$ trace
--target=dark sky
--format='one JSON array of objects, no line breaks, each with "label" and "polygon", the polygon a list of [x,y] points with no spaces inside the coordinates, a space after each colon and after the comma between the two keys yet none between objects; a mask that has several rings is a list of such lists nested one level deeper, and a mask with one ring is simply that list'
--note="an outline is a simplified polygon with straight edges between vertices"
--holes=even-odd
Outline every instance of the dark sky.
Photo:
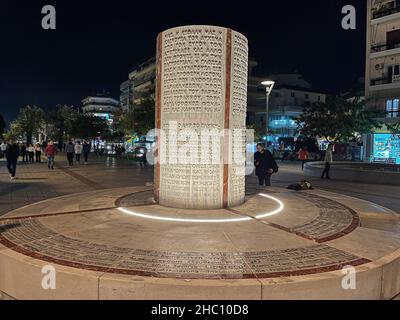
[{"label": "dark sky", "polygon": [[[71,104],[78,105],[85,96],[106,90],[115,98],[119,98],[119,84],[126,79],[131,67],[155,53],[156,34],[170,27],[189,24],[206,24],[230,27],[246,35],[249,39],[250,55],[259,61],[258,73],[281,72],[298,70],[318,88],[333,93],[350,88],[364,73],[365,57],[365,15],[366,7],[365,0],[292,0],[288,1],[274,0],[243,1],[241,6],[238,1],[203,0],[171,1],[126,1],[116,0],[104,2],[91,0],[38,1],[1,0],[0,9],[0,111],[9,122],[15,117],[20,107],[30,104],[35,104],[47,109],[59,104]],[[341,8],[348,3],[357,7],[357,31],[346,31],[341,28]],[[47,32],[41,28],[41,8],[47,4],[55,5],[57,12],[57,30]]]}]

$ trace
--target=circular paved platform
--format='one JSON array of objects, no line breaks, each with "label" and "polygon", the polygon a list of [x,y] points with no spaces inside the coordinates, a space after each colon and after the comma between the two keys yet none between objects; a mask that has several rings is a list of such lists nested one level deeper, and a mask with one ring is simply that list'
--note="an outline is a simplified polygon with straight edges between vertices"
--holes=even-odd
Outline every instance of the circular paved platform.
[{"label": "circular paved platform", "polygon": [[[389,299],[400,293],[400,220],[393,212],[370,203],[336,194],[321,191],[295,192],[272,187],[250,197],[244,205],[232,209],[202,211],[167,208],[155,204],[152,199],[152,189],[148,187],[136,187],[83,193],[48,200],[13,211],[0,219],[0,291],[18,299],[40,298],[79,299],[305,299],[349,299],[354,298]],[[46,265],[53,265],[57,272],[57,290],[42,290],[42,268]],[[342,289],[343,267],[355,266],[357,273],[357,290]]]}]

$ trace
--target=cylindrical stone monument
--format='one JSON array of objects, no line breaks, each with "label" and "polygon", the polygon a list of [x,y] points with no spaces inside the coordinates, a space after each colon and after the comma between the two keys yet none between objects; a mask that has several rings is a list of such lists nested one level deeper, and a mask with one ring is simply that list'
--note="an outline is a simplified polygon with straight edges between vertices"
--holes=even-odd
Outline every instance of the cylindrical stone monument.
[{"label": "cylindrical stone monument", "polygon": [[[248,67],[248,42],[245,36],[230,29],[212,26],[193,25],[169,29],[159,34],[157,41],[156,127],[162,132],[157,142],[157,155],[155,169],[155,199],[159,204],[170,207],[192,209],[215,209],[236,206],[242,204],[245,198],[245,154],[246,144],[245,140]],[[210,132],[208,141],[205,132]]]}]

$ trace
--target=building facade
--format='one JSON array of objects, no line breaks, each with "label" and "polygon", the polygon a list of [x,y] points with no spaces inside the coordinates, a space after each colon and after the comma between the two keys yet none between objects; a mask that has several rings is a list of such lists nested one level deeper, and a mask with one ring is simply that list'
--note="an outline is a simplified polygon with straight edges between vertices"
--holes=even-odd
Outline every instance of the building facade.
[{"label": "building facade", "polygon": [[154,98],[155,94],[156,74],[156,57],[151,57],[153,58],[148,59],[142,63],[133,68],[129,75],[129,79],[123,82],[120,86],[120,105],[124,110],[128,110],[140,106],[141,100],[145,97],[149,96]]},{"label": "building facade", "polygon": [[123,110],[131,110],[133,107],[133,97],[134,97],[133,93],[134,89],[133,81],[129,80],[124,81],[120,86],[120,105]]},{"label": "building facade", "polygon": [[149,95],[154,98],[155,93],[156,77],[156,59],[157,58],[153,57],[135,67],[129,75],[129,79],[133,84],[133,105],[140,105],[141,99]]},{"label": "building facade", "polygon": [[[394,123],[400,120],[400,112],[399,108],[400,104],[400,0],[368,0],[367,25],[366,68],[366,80],[365,91],[369,109],[381,112],[385,123]],[[365,151],[365,159],[374,162],[383,162],[396,163],[400,164],[400,143],[398,137],[394,136],[385,128],[372,134],[366,135],[364,139]]]},{"label": "building facade", "polygon": [[250,73],[248,85],[248,109],[247,119],[248,125],[253,125],[257,128],[261,128],[262,133],[266,130],[267,118],[266,113],[266,95],[265,88],[261,83],[266,79],[275,81],[275,85],[269,99],[268,126],[269,131],[273,133],[268,136],[268,141],[274,142],[279,140],[279,138],[293,138],[296,136],[297,126],[294,119],[301,115],[304,106],[318,102],[325,102],[327,98],[325,94],[312,89],[312,85],[303,79],[301,75],[296,73],[290,74],[271,74],[265,77],[259,77],[251,75],[252,69],[248,69]]},{"label": "building facade", "polygon": [[95,116],[100,117],[106,120],[110,126],[113,122],[113,115],[117,109],[120,105],[119,101],[110,97],[103,95],[96,95],[98,96],[88,97],[82,100],[82,112],[93,114]]}]

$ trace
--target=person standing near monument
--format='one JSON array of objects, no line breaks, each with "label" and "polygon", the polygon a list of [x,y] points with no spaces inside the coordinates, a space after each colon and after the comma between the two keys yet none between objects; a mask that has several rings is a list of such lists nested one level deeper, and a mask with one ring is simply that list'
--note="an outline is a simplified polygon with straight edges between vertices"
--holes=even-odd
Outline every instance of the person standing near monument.
[{"label": "person standing near monument", "polygon": [[322,173],[321,179],[323,179],[326,177],[329,181],[331,179],[329,175],[332,162],[333,162],[333,158],[332,145],[330,144],[326,150],[324,162],[325,162],[325,167]]},{"label": "person standing near monument", "polygon": [[9,143],[7,146],[5,154],[7,162],[7,168],[9,172],[11,180],[15,179],[17,163],[18,163],[18,158],[20,154],[19,148],[17,144],[13,141],[11,139]]},{"label": "person standing near monument", "polygon": [[254,156],[255,161],[254,162],[256,169],[256,174],[259,180],[259,186],[271,186],[271,178],[272,174],[278,172],[279,167],[278,166],[270,151],[265,149],[264,144],[263,146],[260,142],[257,146],[257,151]]}]

